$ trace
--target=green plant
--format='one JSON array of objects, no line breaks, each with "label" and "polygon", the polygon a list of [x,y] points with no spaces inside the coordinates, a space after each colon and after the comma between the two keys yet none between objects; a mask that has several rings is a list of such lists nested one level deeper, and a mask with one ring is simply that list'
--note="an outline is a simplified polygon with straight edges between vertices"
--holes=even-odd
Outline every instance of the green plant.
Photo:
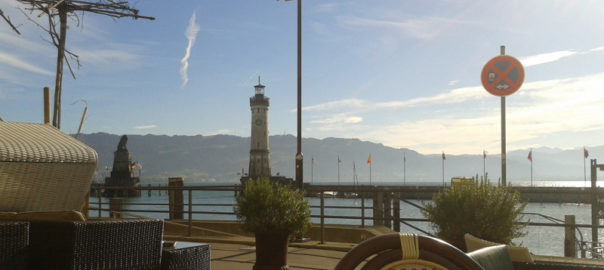
[{"label": "green plant", "polygon": [[525,235],[524,229],[527,224],[521,222],[522,212],[526,206],[526,202],[521,202],[519,193],[514,191],[508,186],[494,186],[488,183],[477,183],[473,182],[460,185],[455,185],[440,192],[433,197],[433,202],[425,204],[422,213],[432,224],[437,233],[437,236],[461,249],[465,248],[463,237],[464,233],[469,233],[477,237],[494,242],[510,244],[513,239]]},{"label": "green plant", "polygon": [[294,190],[284,185],[272,183],[268,179],[248,180],[243,193],[236,198],[237,204],[234,211],[239,221],[243,223],[243,229],[257,234],[268,233],[295,234],[304,234],[310,227],[310,209],[307,201],[303,200],[303,192],[300,190]]}]

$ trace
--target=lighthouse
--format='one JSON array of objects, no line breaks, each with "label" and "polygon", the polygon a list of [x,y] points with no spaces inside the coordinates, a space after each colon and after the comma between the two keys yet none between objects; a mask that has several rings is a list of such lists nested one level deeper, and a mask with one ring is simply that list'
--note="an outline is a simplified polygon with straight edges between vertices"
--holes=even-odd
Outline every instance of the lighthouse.
[{"label": "lighthouse", "polygon": [[250,179],[267,178],[268,180],[271,176],[271,172],[269,154],[268,116],[269,102],[269,98],[264,95],[265,86],[260,83],[260,77],[258,77],[258,85],[254,86],[255,90],[255,95],[250,97],[251,119],[251,140],[250,151],[249,168],[248,170]]}]

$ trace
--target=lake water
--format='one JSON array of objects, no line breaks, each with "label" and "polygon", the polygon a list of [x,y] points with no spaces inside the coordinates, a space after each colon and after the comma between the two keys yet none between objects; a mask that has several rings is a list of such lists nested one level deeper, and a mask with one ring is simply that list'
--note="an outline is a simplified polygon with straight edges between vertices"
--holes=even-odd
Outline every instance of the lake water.
[{"label": "lake water", "polygon": [[[540,255],[563,256],[564,232],[564,227],[528,226],[525,230],[529,233],[524,237],[516,239],[512,242],[529,248],[530,252]],[[591,224],[591,205],[587,204],[565,203],[529,203],[525,209],[525,219],[535,222],[552,223],[552,221],[542,217],[527,213],[536,213],[544,215],[563,221],[565,215],[575,215],[576,224]],[[233,192],[219,191],[194,191],[193,196],[193,204],[224,204],[233,205],[235,201]],[[124,203],[167,204],[168,198],[166,191],[152,191],[150,198],[145,190],[140,198],[127,198]],[[325,206],[361,206],[361,199],[325,198]],[[342,216],[361,217],[361,209],[325,209],[325,216]],[[401,202],[400,213],[400,218],[423,218],[418,208],[405,203]],[[211,214],[194,214],[192,219],[201,220],[236,220],[235,215]],[[233,206],[194,206],[193,211],[222,212],[232,212]],[[123,208],[128,209],[161,210],[168,211],[168,205],[130,205]],[[338,224],[361,225],[361,221],[357,219],[325,219],[325,224]],[[321,204],[319,198],[306,198],[311,206],[312,215],[319,215],[321,210],[317,207]],[[411,224],[425,231],[434,232],[428,222],[412,222]],[[372,217],[372,200],[365,199],[365,217]],[[168,218],[166,213],[132,213],[135,214],[155,218]],[[591,241],[591,228],[580,228],[581,235],[585,241]],[[422,234],[423,233],[401,223],[401,231]],[[91,207],[96,207],[99,199],[93,196],[90,200]],[[599,242],[604,242],[604,232],[599,229]],[[90,215],[94,217],[98,215],[98,211],[91,210]],[[312,218],[312,223],[320,224],[319,218]],[[573,186],[559,182],[554,182],[560,186]],[[422,201],[411,200],[411,202],[421,205]],[[107,198],[100,198],[103,203],[109,202]],[[372,225],[371,220],[366,220],[365,225]],[[186,204],[188,200],[186,191],[184,200]],[[101,216],[108,216],[105,211]],[[545,185],[543,182],[538,185]],[[580,239],[580,234],[576,237]]]}]

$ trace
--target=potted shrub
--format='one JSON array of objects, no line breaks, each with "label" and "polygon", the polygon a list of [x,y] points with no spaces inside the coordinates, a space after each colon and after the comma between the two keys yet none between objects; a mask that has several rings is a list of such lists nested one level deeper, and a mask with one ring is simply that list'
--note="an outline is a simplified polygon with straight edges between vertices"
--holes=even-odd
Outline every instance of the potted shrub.
[{"label": "potted shrub", "polygon": [[521,202],[519,193],[514,191],[508,186],[494,186],[489,183],[482,183],[470,182],[444,189],[433,197],[432,203],[424,204],[425,209],[421,212],[431,223],[438,237],[465,251],[464,234],[469,233],[477,237],[494,242],[508,244],[515,238],[526,235],[523,231],[527,224],[521,222],[522,212],[526,206],[526,202]]},{"label": "potted shrub", "polygon": [[303,192],[299,190],[294,190],[284,185],[273,183],[266,179],[248,180],[243,191],[236,199],[237,203],[234,210],[245,231],[255,234],[256,256],[256,262],[253,269],[258,270],[287,269],[287,251],[290,235],[305,233],[310,227],[310,209],[307,201],[303,200]]}]

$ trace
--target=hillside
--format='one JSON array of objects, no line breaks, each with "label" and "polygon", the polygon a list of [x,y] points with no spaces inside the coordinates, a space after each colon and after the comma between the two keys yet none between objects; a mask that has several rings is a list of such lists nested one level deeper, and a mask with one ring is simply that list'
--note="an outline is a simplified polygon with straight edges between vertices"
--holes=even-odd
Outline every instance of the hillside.
[{"label": "hillside", "polygon": [[[142,163],[142,179],[165,179],[172,176],[183,176],[187,182],[213,181],[226,182],[237,182],[243,169],[247,172],[250,138],[225,135],[201,136],[128,135],[129,139],[127,146],[132,155],[133,161]],[[340,165],[340,182],[351,183],[353,178],[353,161],[360,183],[369,183],[369,165],[367,159],[370,153],[372,160],[372,182],[403,182],[403,152],[406,157],[406,178],[408,182],[442,182],[442,162],[441,155],[424,155],[409,149],[399,149],[356,139],[330,138],[321,139],[305,138],[303,144],[305,182],[338,182],[338,155],[342,161]],[[565,150],[546,148],[533,149],[533,170],[534,180],[572,180],[583,181],[583,149]],[[293,177],[296,140],[292,135],[270,135],[270,158],[273,173]],[[81,134],[79,139],[96,150],[99,155],[99,178],[105,175],[112,165],[113,155],[121,136],[105,133]],[[483,173],[483,163],[482,152],[475,155],[447,155],[445,163],[445,179],[455,176],[471,176]],[[530,163],[527,159],[528,150],[508,152],[508,181],[514,182],[530,180]],[[498,179],[500,175],[500,155],[488,155],[486,162],[486,169],[491,179]],[[591,158],[597,158],[604,155],[604,146],[589,148]],[[311,166],[312,156],[315,160],[315,167]],[[589,160],[587,171],[589,179]]]}]

